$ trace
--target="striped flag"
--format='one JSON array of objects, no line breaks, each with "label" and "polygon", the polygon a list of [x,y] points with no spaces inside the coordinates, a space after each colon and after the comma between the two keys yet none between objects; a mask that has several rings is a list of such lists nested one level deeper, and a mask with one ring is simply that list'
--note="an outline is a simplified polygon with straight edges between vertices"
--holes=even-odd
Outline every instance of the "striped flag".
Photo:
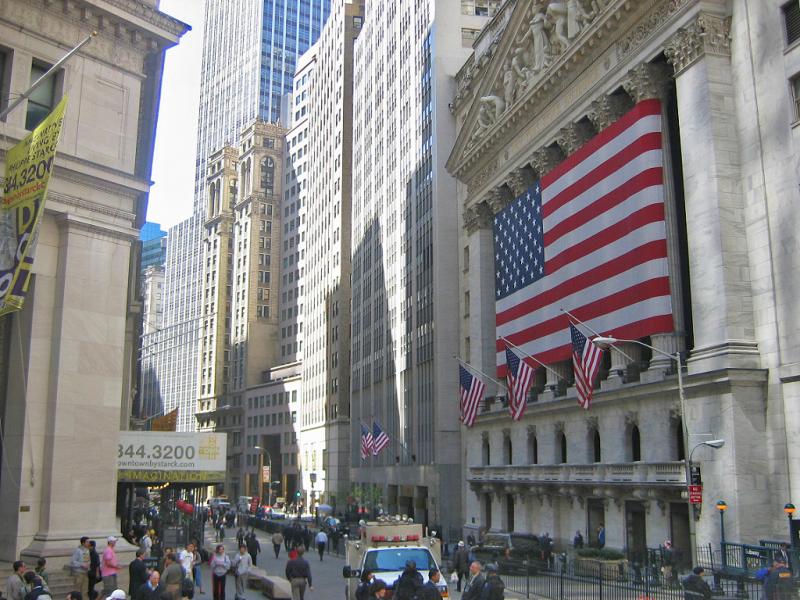
[{"label": "striped flag", "polygon": [[500,376],[506,374],[505,338],[544,364],[570,359],[572,345],[563,334],[570,321],[561,309],[566,309],[597,332],[613,331],[616,337],[635,339],[673,330],[663,197],[662,130],[661,108],[659,100],[645,100],[587,143],[495,216],[494,224],[496,291],[497,363]]},{"label": "striped flag", "polygon": [[527,394],[534,380],[535,370],[519,357],[508,347],[506,347],[506,359],[508,367],[506,375],[508,383],[509,399],[509,409],[513,420],[520,420],[523,414],[526,406]]},{"label": "striped flag", "polygon": [[480,378],[474,376],[461,365],[459,365],[460,385],[460,403],[461,421],[468,427],[473,426],[478,412],[480,403],[483,398],[486,386]]},{"label": "striped flag", "polygon": [[572,343],[572,352],[575,382],[575,386],[578,394],[578,401],[582,408],[589,410],[593,394],[593,383],[602,359],[603,350],[589,340],[570,322],[570,331]]},{"label": "striped flag", "polygon": [[389,445],[389,437],[380,427],[377,422],[373,422],[373,443],[372,452],[373,456],[377,456],[381,451]]},{"label": "striped flag", "polygon": [[362,423],[360,423],[361,429],[361,434],[360,438],[361,442],[361,448],[360,455],[362,461],[367,459],[372,454],[373,446],[373,438],[372,433],[368,427]]}]

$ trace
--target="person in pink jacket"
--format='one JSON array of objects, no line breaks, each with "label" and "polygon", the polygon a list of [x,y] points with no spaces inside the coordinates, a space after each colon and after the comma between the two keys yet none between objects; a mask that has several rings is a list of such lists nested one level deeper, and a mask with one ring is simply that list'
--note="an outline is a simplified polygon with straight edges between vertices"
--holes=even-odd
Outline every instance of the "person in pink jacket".
[{"label": "person in pink jacket", "polygon": [[103,597],[107,598],[118,588],[117,581],[117,575],[120,569],[114,546],[117,542],[117,538],[110,535],[107,539],[107,546],[102,555],[100,564],[100,568],[103,585]]}]

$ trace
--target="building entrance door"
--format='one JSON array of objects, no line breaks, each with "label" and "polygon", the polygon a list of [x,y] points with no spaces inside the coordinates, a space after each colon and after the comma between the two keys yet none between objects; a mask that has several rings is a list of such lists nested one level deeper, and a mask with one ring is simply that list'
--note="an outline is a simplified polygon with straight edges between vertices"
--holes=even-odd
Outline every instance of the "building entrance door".
[{"label": "building entrance door", "polygon": [[671,540],[673,544],[673,551],[676,567],[680,570],[691,568],[691,549],[689,515],[689,506],[685,503],[670,503],[670,524]]},{"label": "building entrance door", "polygon": [[629,554],[629,558],[643,563],[646,553],[647,544],[646,539],[646,525],[645,510],[643,504],[637,501],[629,501],[625,503],[626,511],[626,544]]},{"label": "building entrance door", "polygon": [[587,526],[586,539],[589,546],[598,547],[598,529],[601,527],[605,528],[604,513],[604,502],[600,499],[587,499]]}]

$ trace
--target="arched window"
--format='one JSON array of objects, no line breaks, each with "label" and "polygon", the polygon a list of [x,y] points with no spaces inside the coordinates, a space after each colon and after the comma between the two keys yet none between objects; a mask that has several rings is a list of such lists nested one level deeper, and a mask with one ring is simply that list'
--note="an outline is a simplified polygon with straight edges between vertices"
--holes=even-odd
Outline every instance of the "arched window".
[{"label": "arched window", "polygon": [[672,419],[673,427],[674,450],[672,454],[675,460],[680,461],[685,460],[685,451],[683,429],[682,423],[680,419]]},{"label": "arched window", "polygon": [[216,188],[214,183],[210,183],[208,191],[208,216],[211,217],[215,216],[216,198]]},{"label": "arched window", "polygon": [[567,463],[567,442],[566,437],[563,431],[559,431],[557,437],[559,456],[559,463]]},{"label": "arched window", "polygon": [[641,445],[640,434],[638,426],[634,425],[630,429],[630,439],[631,459],[633,462],[637,462],[641,460]]},{"label": "arched window", "polygon": [[601,447],[601,443],[599,431],[595,428],[593,435],[593,461],[596,463],[602,462]]},{"label": "arched window", "polygon": [[266,194],[273,194],[274,190],[275,163],[271,157],[266,157],[261,160],[260,167],[261,171],[260,175],[261,179],[261,187]]},{"label": "arched window", "polygon": [[505,465],[510,465],[513,463],[512,444],[511,440],[509,436],[505,436],[503,444],[503,456]]},{"label": "arched window", "polygon": [[538,464],[538,443],[536,435],[532,434],[529,434],[528,443],[528,460],[529,464]]},{"label": "arched window", "polygon": [[484,438],[482,444],[482,464],[486,466],[490,465],[490,446],[488,438]]},{"label": "arched window", "polygon": [[242,165],[241,173],[242,181],[241,187],[242,191],[244,197],[248,196],[252,190],[252,177],[251,160],[249,157]]}]

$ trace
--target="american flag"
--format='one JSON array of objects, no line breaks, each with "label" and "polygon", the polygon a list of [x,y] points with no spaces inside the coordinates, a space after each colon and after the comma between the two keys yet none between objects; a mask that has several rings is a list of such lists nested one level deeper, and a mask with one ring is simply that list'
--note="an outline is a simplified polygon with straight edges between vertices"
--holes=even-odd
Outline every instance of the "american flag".
[{"label": "american flag", "polygon": [[478,412],[480,402],[483,398],[486,386],[481,379],[471,374],[461,365],[459,365],[460,385],[460,396],[461,420],[467,427],[471,427],[474,423]]},{"label": "american flag", "polygon": [[634,339],[673,330],[663,199],[662,130],[661,108],[658,99],[642,101],[610,127],[604,130],[496,215],[494,223],[496,287],[497,364],[500,376],[506,374],[505,338],[544,364],[570,359],[572,343],[565,334],[569,321],[562,307],[597,332],[613,331],[616,337]]},{"label": "american flag", "polygon": [[389,445],[389,437],[380,427],[377,422],[373,422],[373,441],[372,452],[373,456],[377,456],[381,451]]},{"label": "american flag", "polygon": [[572,350],[575,384],[578,395],[578,402],[583,408],[589,410],[593,394],[593,383],[601,362],[603,351],[589,339],[580,332],[571,322],[570,331],[572,343]]},{"label": "american flag", "polygon": [[373,444],[373,438],[372,433],[368,427],[362,423],[360,423],[361,429],[361,434],[360,438],[361,442],[361,450],[360,452],[361,460],[365,460],[372,454]]},{"label": "american flag", "polygon": [[510,347],[506,347],[506,359],[508,367],[506,374],[508,383],[509,399],[509,409],[513,420],[520,420],[525,410],[527,394],[533,382],[535,373],[534,369],[513,352]]}]

